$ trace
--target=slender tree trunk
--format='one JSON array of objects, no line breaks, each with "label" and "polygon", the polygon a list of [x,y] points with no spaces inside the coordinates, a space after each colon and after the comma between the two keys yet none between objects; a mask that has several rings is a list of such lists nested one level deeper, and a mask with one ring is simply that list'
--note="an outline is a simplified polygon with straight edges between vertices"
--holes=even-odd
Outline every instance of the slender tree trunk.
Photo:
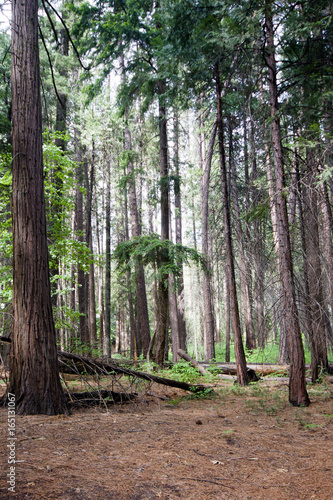
[{"label": "slender tree trunk", "polygon": [[[176,244],[182,244],[182,216],[181,193],[181,180],[179,160],[179,121],[178,110],[175,108],[174,125],[174,151],[175,173],[174,189],[175,201],[175,222],[176,227],[175,236]],[[177,296],[177,307],[179,339],[179,345],[182,350],[186,351],[186,334],[185,311],[184,286],[183,265],[180,260],[178,263],[179,268],[179,272]]]},{"label": "slender tree trunk", "polygon": [[240,385],[248,385],[249,381],[247,372],[245,355],[243,346],[237,295],[233,255],[231,228],[230,213],[229,199],[227,179],[227,173],[225,157],[222,115],[221,90],[219,71],[219,66],[217,63],[215,72],[216,82],[217,118],[217,122],[219,146],[219,154],[221,171],[222,187],[222,195],[224,226],[224,234],[226,245],[226,252],[228,271],[232,323],[234,332],[235,350],[235,355],[237,367],[237,380]]},{"label": "slender tree trunk", "polygon": [[215,121],[212,129],[206,157],[204,170],[201,183],[201,200],[202,228],[202,253],[205,257],[207,261],[207,270],[203,270],[203,288],[204,310],[204,353],[206,362],[215,357],[214,330],[214,317],[212,309],[213,297],[212,299],[211,268],[211,264],[209,258],[209,248],[208,244],[209,234],[209,184],[212,159],[217,128],[217,125]]},{"label": "slender tree trunk", "polygon": [[[150,331],[148,311],[146,289],[144,269],[142,264],[138,264],[136,270],[136,297],[137,301],[136,314],[136,334],[135,343],[137,350],[137,354],[141,354],[141,349],[145,358],[148,352],[150,341]],[[127,168],[128,175],[130,176],[129,187],[129,199],[131,223],[131,236],[134,238],[141,235],[141,225],[139,219],[139,214],[137,201],[135,176],[133,162],[129,160]],[[125,143],[125,150],[131,150],[131,137],[129,129],[126,126],[124,135]]]},{"label": "slender tree trunk", "polygon": [[315,383],[319,375],[319,365],[325,370],[328,370],[327,344],[326,337],[325,304],[323,298],[323,275],[320,256],[318,222],[318,193],[315,185],[317,181],[317,172],[314,155],[314,151],[308,149],[306,154],[307,158],[307,181],[305,213],[306,224],[305,228],[306,240],[306,258],[307,272],[309,283],[309,301],[307,306],[309,310],[309,315],[311,319],[311,362],[312,382]]},{"label": "slender tree trunk", "polygon": [[[99,322],[99,329],[98,346],[101,353],[103,353],[104,331],[104,314],[103,291],[103,271],[102,266],[98,266],[97,271],[97,289],[96,293],[98,302]],[[95,218],[96,232],[97,248],[98,256],[101,257],[102,255],[103,241],[103,236],[100,231],[99,213],[104,213],[104,183],[103,181],[102,190],[102,204],[99,208],[96,197],[95,200]]]},{"label": "slender tree trunk", "polygon": [[42,142],[42,119],[41,114],[38,36],[38,0],[27,0],[23,2],[12,0],[12,72],[11,76],[12,104],[13,183],[12,202],[13,242],[13,336],[12,341],[9,392],[15,395],[16,414],[46,414],[51,415],[67,413],[65,401],[59,378],[55,329],[53,320],[49,274],[45,207],[43,177]]},{"label": "slender tree trunk", "polygon": [[[178,353],[180,346],[179,324],[178,317],[178,310],[177,297],[176,284],[175,279],[173,274],[169,274],[168,279],[168,286],[169,314],[169,322],[171,330],[171,336],[172,352],[173,362],[179,361],[180,357]],[[171,208],[170,191],[169,193],[169,237],[170,241],[173,241],[172,222],[172,213]],[[166,352],[166,358],[167,360],[168,343],[165,348]]]},{"label": "slender tree trunk", "polygon": [[251,351],[256,348],[256,343],[252,315],[252,310],[250,298],[250,292],[248,282],[247,270],[244,247],[244,237],[241,222],[236,179],[236,169],[233,156],[233,143],[231,119],[229,115],[228,119],[229,137],[229,161],[231,173],[232,185],[231,191],[236,222],[236,237],[238,248],[238,257],[240,276],[240,285],[243,302],[245,327],[246,333],[246,348]]},{"label": "slender tree trunk", "polygon": [[[199,267],[196,265],[196,273],[198,293],[199,310],[200,338],[200,343],[203,344],[204,342],[204,313],[202,295],[202,287]],[[193,234],[194,248],[197,252],[198,248],[197,243],[196,229],[195,218],[196,216],[194,208],[194,201],[192,196],[192,212],[193,230]]]},{"label": "slender tree trunk", "polygon": [[271,129],[275,172],[276,206],[277,224],[279,247],[279,258],[284,301],[287,339],[290,358],[290,372],[289,399],[290,403],[296,406],[308,406],[310,402],[306,389],[304,353],[297,311],[291,250],[288,222],[288,218],[285,194],[284,168],[280,124],[278,109],[278,98],[276,74],[275,49],[273,37],[274,33],[270,1],[266,0],[265,19],[266,43],[271,117]]},{"label": "slender tree trunk", "polygon": [[105,210],[105,324],[104,337],[103,352],[105,356],[110,357],[111,353],[111,342],[110,338],[111,334],[111,194],[110,185],[111,181],[110,176],[110,166],[108,161],[107,164],[107,183],[106,187]]},{"label": "slender tree trunk", "polygon": [[221,289],[220,279],[219,258],[220,253],[218,246],[218,238],[216,228],[216,224],[214,224],[214,231],[213,231],[215,251],[214,253],[215,267],[216,289],[216,297],[215,301],[216,307],[215,306],[216,312],[216,334],[215,341],[219,343],[221,342],[221,334],[220,311],[222,302]]},{"label": "slender tree trunk", "polygon": [[[75,229],[79,243],[84,243],[84,224],[83,201],[83,194],[81,189],[84,184],[83,179],[84,179],[82,163],[82,154],[77,131],[76,129],[74,130],[75,136],[74,142],[75,148],[75,160],[78,166],[76,176],[76,202],[75,225]],[[89,341],[86,311],[86,285],[87,277],[81,265],[78,264],[77,274],[78,288],[78,307],[80,316],[79,319],[79,336],[81,343],[85,344]]]},{"label": "slender tree trunk", "polygon": [[[159,137],[160,153],[159,157],[160,171],[160,179],[161,183],[160,187],[161,197],[161,241],[169,239],[169,189],[168,166],[167,141],[167,129],[166,110],[162,101],[166,90],[164,81],[159,81]],[[168,290],[167,279],[160,279],[158,285],[158,305],[159,311],[154,348],[154,361],[159,365],[163,365],[165,352],[165,348],[167,336],[168,318]]]},{"label": "slender tree trunk", "polygon": [[[266,224],[256,217],[251,226],[250,223],[246,223],[246,228],[245,232],[248,243],[251,249],[251,259],[248,259],[247,264],[248,269],[247,271],[249,291],[251,292],[251,268],[253,262],[253,274],[254,278],[253,295],[253,299],[249,292],[249,296],[250,303],[253,308],[254,330],[255,328],[257,342],[259,347],[264,348],[266,337],[265,306],[265,251],[264,247],[265,243],[265,230]],[[257,187],[256,182],[258,173],[257,170],[257,156],[254,125],[255,120],[251,118],[251,137],[250,142],[251,146],[252,168],[251,190],[247,188],[246,193],[251,193],[252,199],[251,205],[254,209],[262,200],[263,196],[260,188]],[[266,125],[264,121],[264,134],[266,131]],[[250,237],[253,233],[253,238]]]},{"label": "slender tree trunk", "polygon": [[230,315],[231,317],[230,310],[230,298],[229,283],[230,281],[228,277],[228,268],[226,263],[224,263],[224,298],[225,320],[225,361],[230,363],[230,348],[231,340]]},{"label": "slender tree trunk", "polygon": [[87,288],[86,297],[89,299],[86,305],[88,328],[88,341],[92,349],[95,346],[97,338],[96,321],[96,311],[95,288],[95,275],[94,264],[92,260],[94,255],[92,233],[92,202],[94,186],[94,171],[95,167],[94,150],[94,141],[93,143],[93,149],[90,173],[88,170],[88,163],[86,159],[84,163],[85,167],[85,179],[87,199],[86,200],[86,242],[91,255],[91,261],[89,265],[89,273],[87,281]]},{"label": "slender tree trunk", "polygon": [[[270,212],[272,224],[273,238],[276,256],[278,274],[281,275],[280,253],[278,233],[277,212],[275,189],[275,182],[271,159],[271,154],[268,136],[266,129],[266,120],[264,123],[265,158],[265,162],[268,186],[268,190],[270,203]],[[279,363],[283,363],[287,361],[288,357],[288,348],[287,341],[285,337],[286,335],[285,322],[282,310],[278,313],[281,317],[279,332],[280,332],[279,353]],[[264,107],[265,104],[264,89],[262,79],[259,80],[261,102]],[[280,282],[278,292],[279,296],[283,294],[282,289],[282,285]],[[275,320],[274,323],[275,331],[277,331],[277,323]],[[276,308],[274,304],[274,316],[275,314]]]}]

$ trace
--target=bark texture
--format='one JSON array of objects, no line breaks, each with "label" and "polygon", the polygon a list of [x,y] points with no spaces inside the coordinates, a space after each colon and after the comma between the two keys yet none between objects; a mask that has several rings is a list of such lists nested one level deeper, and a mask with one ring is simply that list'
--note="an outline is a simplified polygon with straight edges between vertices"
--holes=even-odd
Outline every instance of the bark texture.
[{"label": "bark texture", "polygon": [[297,310],[289,230],[289,225],[286,201],[284,169],[280,123],[278,112],[278,100],[276,66],[273,33],[274,33],[270,1],[266,1],[265,18],[266,42],[270,105],[271,117],[271,133],[275,174],[275,190],[278,246],[280,270],[284,302],[285,325],[290,359],[290,369],[289,402],[295,406],[308,406],[310,402],[306,389],[304,353]]},{"label": "bark texture", "polygon": [[14,317],[9,391],[16,396],[16,413],[21,414],[45,414],[52,415],[66,413],[67,409],[64,396],[59,379],[55,331],[52,312],[49,273],[42,161],[42,130],[38,41],[38,0],[12,1],[12,103],[13,115],[12,126],[13,148],[13,184],[12,207],[13,233],[13,313]]}]

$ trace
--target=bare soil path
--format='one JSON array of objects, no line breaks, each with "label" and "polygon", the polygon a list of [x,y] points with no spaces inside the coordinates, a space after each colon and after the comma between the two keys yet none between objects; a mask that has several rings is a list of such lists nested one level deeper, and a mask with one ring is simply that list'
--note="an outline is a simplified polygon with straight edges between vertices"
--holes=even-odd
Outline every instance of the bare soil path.
[{"label": "bare soil path", "polygon": [[216,388],[217,396],[212,399],[192,399],[184,392],[153,385],[150,389],[153,394],[166,395],[169,399],[165,401],[153,397],[139,404],[105,409],[75,410],[71,416],[61,417],[31,416],[16,416],[16,480],[15,493],[8,492],[7,408],[0,409],[1,452],[2,462],[0,488],[0,499],[116,500],[217,499],[293,500],[300,499],[333,500],[333,385],[328,378],[325,385],[309,389],[312,405],[308,408],[294,408],[287,403],[287,385],[283,382],[260,382],[245,390],[236,387],[230,382],[223,382]]}]

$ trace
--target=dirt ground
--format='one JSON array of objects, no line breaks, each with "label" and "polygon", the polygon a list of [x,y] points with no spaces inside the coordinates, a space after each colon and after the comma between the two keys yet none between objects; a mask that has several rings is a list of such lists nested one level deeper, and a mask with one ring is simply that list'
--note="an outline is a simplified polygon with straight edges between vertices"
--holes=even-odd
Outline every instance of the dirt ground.
[{"label": "dirt ground", "polygon": [[[1,453],[3,461],[0,489],[0,499],[128,500],[177,499],[261,499],[265,500],[304,499],[333,499],[333,385],[331,379],[321,386],[309,388],[312,405],[308,408],[293,408],[287,402],[287,383],[283,381],[262,381],[246,389],[239,388],[230,381],[221,381],[215,389],[216,396],[210,399],[194,398],[181,391],[154,385],[149,388],[150,394],[140,403],[117,407],[76,410],[69,416],[16,416],[16,478],[15,493],[8,491],[7,408],[0,409]],[[168,398],[163,401],[155,395]]]}]

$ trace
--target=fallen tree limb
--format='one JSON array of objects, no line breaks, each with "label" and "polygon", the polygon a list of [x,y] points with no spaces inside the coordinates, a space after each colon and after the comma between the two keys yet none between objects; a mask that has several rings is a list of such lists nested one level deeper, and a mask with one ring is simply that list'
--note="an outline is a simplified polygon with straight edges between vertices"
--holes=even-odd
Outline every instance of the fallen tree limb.
[{"label": "fallen tree limb", "polygon": [[[120,374],[138,378],[164,385],[177,388],[195,393],[206,392],[207,388],[200,385],[191,385],[187,383],[161,377],[141,372],[118,366],[114,363],[105,363],[71,353],[60,351],[58,355],[59,360],[63,362],[66,360],[70,361],[86,373],[94,375],[99,373],[112,374]],[[70,369],[70,365],[68,365]],[[72,372],[74,372],[74,368]]]},{"label": "fallen tree limb", "polygon": [[[187,361],[193,366],[198,369],[200,373],[204,374],[208,373],[205,367],[201,364],[189,356],[186,352],[181,349],[178,349],[178,353],[180,357]],[[237,375],[237,370],[236,366],[224,366],[221,365],[214,367],[214,373],[221,373],[231,375]],[[261,379],[257,375],[254,369],[247,367],[247,374],[248,372],[249,381],[253,382],[258,381]]]},{"label": "fallen tree limb", "polygon": [[[237,375],[237,367],[235,366],[225,366],[221,365],[223,366],[217,366],[213,368],[215,374],[216,373],[220,373],[230,375]],[[247,366],[247,370],[248,376],[250,382],[255,382],[260,380],[255,370]]]},{"label": "fallen tree limb", "polygon": [[190,362],[191,365],[198,369],[200,373],[205,374],[207,374],[207,371],[204,366],[200,365],[197,361],[190,357],[186,352],[181,349],[178,349],[177,353],[178,353],[180,357],[189,362]]}]

